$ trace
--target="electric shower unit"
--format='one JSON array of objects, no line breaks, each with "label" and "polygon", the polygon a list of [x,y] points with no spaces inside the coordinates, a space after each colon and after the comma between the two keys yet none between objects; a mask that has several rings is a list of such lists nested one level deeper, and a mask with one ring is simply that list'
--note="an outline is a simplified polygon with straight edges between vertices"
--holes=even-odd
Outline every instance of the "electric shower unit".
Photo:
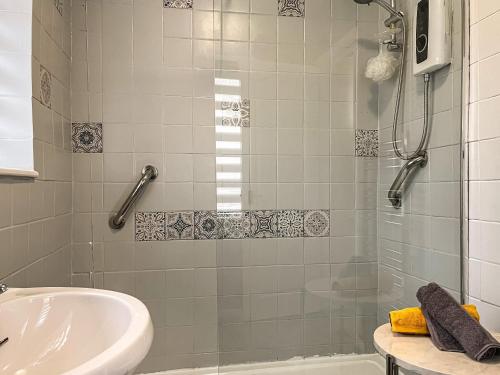
[{"label": "electric shower unit", "polygon": [[452,38],[451,31],[452,16],[450,8],[449,0],[419,0],[416,5],[416,9],[414,19],[414,31],[413,33],[415,53],[413,61],[413,73],[416,75],[422,75],[427,73],[431,73],[444,67],[451,63],[452,46],[451,39]]}]

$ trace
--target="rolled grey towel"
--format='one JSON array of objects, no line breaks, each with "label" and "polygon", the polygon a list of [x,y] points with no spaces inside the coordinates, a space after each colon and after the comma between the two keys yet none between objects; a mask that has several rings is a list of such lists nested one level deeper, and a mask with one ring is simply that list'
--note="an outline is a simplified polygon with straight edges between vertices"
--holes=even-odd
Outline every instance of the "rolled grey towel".
[{"label": "rolled grey towel", "polygon": [[[477,361],[483,361],[491,358],[500,352],[500,343],[474,319],[467,314],[451,295],[435,283],[430,283],[429,285],[421,287],[417,293],[417,298],[421,303],[425,318],[429,317],[430,326],[428,325],[433,341],[440,350],[458,351],[462,348],[468,356]],[[448,334],[443,334],[444,330]],[[450,335],[455,341],[451,340]],[[457,347],[457,342],[460,347]]]},{"label": "rolled grey towel", "polygon": [[422,307],[422,312],[425,318],[427,326],[431,336],[431,340],[438,349],[443,351],[458,352],[465,352],[464,348],[460,344],[453,336],[436,321],[433,317],[429,315],[428,311]]}]

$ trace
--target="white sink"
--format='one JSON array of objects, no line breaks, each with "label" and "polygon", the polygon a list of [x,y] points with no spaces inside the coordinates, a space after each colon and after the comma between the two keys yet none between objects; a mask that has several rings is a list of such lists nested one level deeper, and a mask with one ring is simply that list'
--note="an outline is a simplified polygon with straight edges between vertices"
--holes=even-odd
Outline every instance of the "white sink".
[{"label": "white sink", "polygon": [[149,351],[153,337],[153,328],[149,312],[142,302],[125,294],[101,290],[68,288],[37,288],[33,289],[11,289],[0,296],[0,341],[6,337],[10,340],[0,347],[0,375],[6,375],[116,375],[131,374]]}]

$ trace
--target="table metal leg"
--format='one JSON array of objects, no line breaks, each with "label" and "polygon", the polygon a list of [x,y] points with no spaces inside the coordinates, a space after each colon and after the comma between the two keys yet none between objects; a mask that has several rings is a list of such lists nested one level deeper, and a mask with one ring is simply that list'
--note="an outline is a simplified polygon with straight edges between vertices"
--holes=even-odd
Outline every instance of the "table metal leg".
[{"label": "table metal leg", "polygon": [[397,365],[394,357],[390,355],[387,355],[386,358],[386,375],[398,375],[399,373],[399,369],[398,365]]}]

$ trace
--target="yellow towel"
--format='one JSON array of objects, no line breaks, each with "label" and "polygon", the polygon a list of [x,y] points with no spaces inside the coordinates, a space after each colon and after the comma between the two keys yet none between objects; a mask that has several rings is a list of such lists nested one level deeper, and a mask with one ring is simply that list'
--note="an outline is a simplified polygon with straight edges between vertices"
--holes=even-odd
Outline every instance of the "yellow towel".
[{"label": "yellow towel", "polygon": [[[392,311],[389,314],[392,331],[398,333],[421,335],[428,335],[429,333],[423,313],[419,307],[412,308],[407,308],[402,310]],[[479,322],[480,317],[477,311],[476,306],[472,305],[463,305],[464,310],[472,317]]]}]

